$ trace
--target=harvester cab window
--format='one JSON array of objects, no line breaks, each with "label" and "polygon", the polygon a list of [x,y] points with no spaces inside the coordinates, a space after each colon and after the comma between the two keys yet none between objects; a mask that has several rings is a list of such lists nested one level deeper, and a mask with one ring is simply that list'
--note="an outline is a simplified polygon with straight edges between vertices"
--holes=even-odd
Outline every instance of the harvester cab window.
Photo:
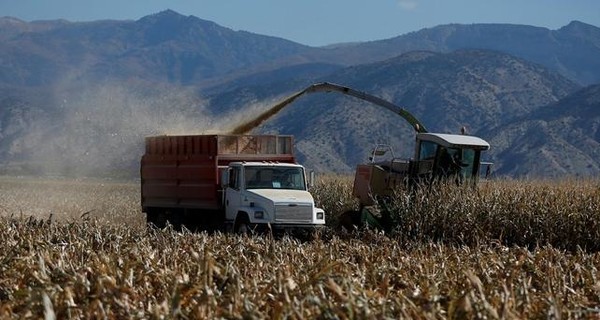
[{"label": "harvester cab window", "polygon": [[475,149],[446,148],[441,145],[439,148],[436,165],[436,172],[438,176],[449,177],[453,176],[457,178],[457,182],[461,182],[466,180],[472,178],[475,159]]},{"label": "harvester cab window", "polygon": [[461,163],[461,158],[462,154],[460,149],[450,148],[440,146],[437,153],[436,170],[437,174],[446,177],[452,176],[456,175],[460,173],[462,168]]},{"label": "harvester cab window", "polygon": [[421,141],[420,144],[419,156],[419,160],[432,160],[435,158],[438,145],[436,143],[429,141]]},{"label": "harvester cab window", "polygon": [[462,149],[462,157],[460,158],[461,166],[461,170],[460,174],[462,179],[469,179],[473,177],[473,173],[475,157],[475,150],[471,149]]}]

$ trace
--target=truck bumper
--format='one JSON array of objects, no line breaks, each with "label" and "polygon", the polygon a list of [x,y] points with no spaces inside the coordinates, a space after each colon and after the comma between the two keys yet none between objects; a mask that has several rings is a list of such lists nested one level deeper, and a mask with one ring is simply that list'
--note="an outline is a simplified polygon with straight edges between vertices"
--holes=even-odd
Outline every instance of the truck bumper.
[{"label": "truck bumper", "polygon": [[324,229],[326,227],[325,224],[314,225],[298,224],[252,224],[251,227],[255,232],[272,232],[275,234],[309,234],[315,232],[315,231]]}]

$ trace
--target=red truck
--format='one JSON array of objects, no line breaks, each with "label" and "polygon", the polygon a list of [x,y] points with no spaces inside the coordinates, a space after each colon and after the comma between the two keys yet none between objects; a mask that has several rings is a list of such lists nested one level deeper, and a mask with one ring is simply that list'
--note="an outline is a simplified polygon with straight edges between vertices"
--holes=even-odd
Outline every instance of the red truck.
[{"label": "red truck", "polygon": [[231,231],[246,233],[252,230],[268,228],[276,230],[287,229],[311,229],[325,225],[325,215],[323,210],[315,206],[313,197],[308,190],[305,168],[297,163],[293,151],[293,136],[275,135],[187,135],[183,136],[161,136],[147,137],[145,143],[146,149],[141,161],[141,205],[149,223],[162,228],[168,222],[177,228],[183,225],[205,229]]}]

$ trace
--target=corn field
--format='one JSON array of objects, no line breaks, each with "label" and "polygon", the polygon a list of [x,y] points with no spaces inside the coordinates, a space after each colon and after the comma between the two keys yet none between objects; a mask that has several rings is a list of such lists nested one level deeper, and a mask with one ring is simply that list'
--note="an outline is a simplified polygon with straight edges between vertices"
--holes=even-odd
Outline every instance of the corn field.
[{"label": "corn field", "polygon": [[171,229],[155,230],[146,228],[139,206],[139,186],[131,183],[0,178],[0,318],[201,319],[207,318],[290,319],[318,318],[331,319],[447,319],[598,318],[600,314],[599,242],[600,188],[598,181],[496,181],[483,184],[476,190],[445,186],[406,194],[399,191],[387,208],[394,218],[395,227],[391,235],[369,229],[349,232],[336,231],[339,215],[357,205],[351,195],[352,179],[339,176],[323,178],[313,191],[316,200],[328,213],[329,229],[307,242],[288,236],[278,239],[266,235],[248,237],[218,233],[175,232]]}]

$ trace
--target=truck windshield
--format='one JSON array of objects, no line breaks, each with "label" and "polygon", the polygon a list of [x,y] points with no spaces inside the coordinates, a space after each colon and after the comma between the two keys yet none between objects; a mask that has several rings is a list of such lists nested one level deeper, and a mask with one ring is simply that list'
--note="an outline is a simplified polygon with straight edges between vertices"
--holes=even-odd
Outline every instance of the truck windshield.
[{"label": "truck windshield", "polygon": [[245,183],[246,189],[281,189],[302,190],[306,190],[303,168],[295,167],[261,166],[249,166],[245,168]]}]

